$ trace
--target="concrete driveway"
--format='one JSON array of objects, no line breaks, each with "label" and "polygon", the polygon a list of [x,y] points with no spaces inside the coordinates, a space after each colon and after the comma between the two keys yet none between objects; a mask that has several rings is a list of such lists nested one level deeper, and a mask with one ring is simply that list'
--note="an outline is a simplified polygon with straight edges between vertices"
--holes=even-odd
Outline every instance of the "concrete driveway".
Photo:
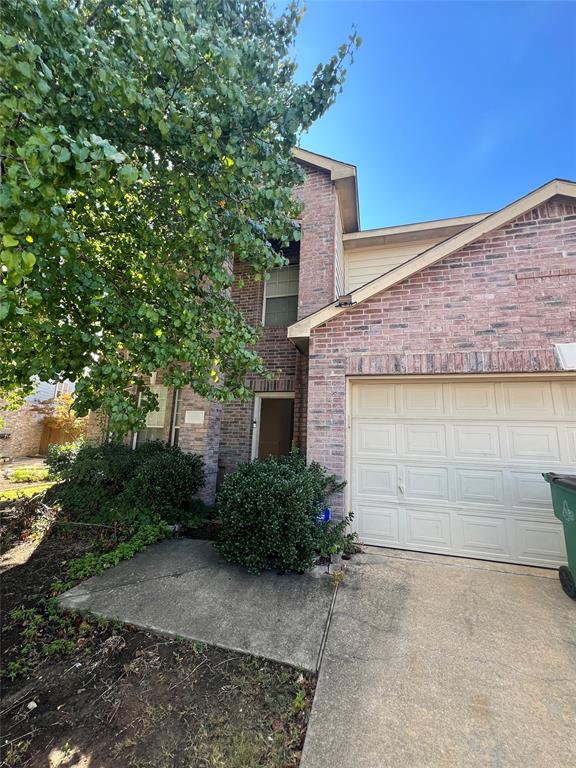
[{"label": "concrete driveway", "polygon": [[320,671],[319,681],[300,768],[473,768],[567,768],[576,764],[576,605],[563,594],[554,571],[371,548],[355,560],[337,596]]}]

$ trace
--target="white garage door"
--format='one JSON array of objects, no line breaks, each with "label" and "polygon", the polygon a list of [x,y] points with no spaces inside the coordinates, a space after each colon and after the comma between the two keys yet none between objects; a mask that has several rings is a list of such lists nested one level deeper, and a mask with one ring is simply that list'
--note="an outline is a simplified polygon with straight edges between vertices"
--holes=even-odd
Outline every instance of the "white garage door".
[{"label": "white garage door", "polygon": [[352,383],[351,505],[360,539],[369,544],[553,567],[566,562],[562,527],[552,513],[549,486],[541,476],[541,471],[576,471],[576,382],[563,380],[502,380],[472,379],[456,381],[419,381],[396,383],[386,379]]}]

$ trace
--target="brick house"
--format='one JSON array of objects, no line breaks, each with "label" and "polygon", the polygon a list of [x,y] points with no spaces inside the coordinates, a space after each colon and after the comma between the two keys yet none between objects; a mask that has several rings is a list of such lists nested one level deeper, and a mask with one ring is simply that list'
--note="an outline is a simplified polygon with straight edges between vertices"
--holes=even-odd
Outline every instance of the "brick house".
[{"label": "brick house", "polygon": [[74,384],[68,380],[56,383],[54,382],[36,381],[33,392],[17,410],[0,410],[0,459],[9,460],[46,454],[48,443],[53,442],[62,442],[61,436],[54,430],[48,429],[44,423],[45,414],[38,408],[39,405],[51,402],[61,394],[74,392]]},{"label": "brick house", "polygon": [[[213,499],[219,475],[254,457],[287,452],[292,443],[347,482],[345,497],[334,502],[336,514],[352,511],[360,539],[370,544],[554,567],[565,560],[562,530],[553,516],[542,471],[575,470],[576,451],[576,183],[555,180],[496,212],[362,231],[359,226],[356,172],[354,166],[298,149],[294,157],[306,170],[306,182],[297,192],[305,204],[301,222],[301,241],[288,252],[289,266],[275,271],[266,286],[250,278],[234,295],[249,322],[265,324],[258,348],[275,379],[252,378],[253,401],[221,405],[207,402],[188,391],[174,393],[159,387],[160,411],[148,417],[147,429],[133,441],[159,436],[205,456],[208,475],[205,498]],[[243,275],[244,265],[235,263],[236,274]]]}]

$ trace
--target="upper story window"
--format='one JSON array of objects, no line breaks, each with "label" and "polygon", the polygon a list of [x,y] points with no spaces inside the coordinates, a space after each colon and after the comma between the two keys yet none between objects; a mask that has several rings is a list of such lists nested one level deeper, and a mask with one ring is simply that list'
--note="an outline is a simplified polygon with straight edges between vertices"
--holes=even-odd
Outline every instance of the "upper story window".
[{"label": "upper story window", "polygon": [[296,264],[273,269],[269,280],[265,283],[264,314],[263,323],[265,327],[288,326],[297,321],[299,268]]}]

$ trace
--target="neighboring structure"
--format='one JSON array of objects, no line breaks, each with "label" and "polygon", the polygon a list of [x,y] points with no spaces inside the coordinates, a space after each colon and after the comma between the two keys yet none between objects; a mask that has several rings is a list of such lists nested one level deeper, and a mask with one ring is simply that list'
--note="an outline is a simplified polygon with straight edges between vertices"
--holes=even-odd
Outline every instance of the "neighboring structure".
[{"label": "neighboring structure", "polygon": [[64,382],[56,383],[40,381],[36,382],[34,392],[26,400],[22,407],[14,411],[0,411],[0,459],[13,459],[23,457],[35,456],[46,453],[49,442],[59,442],[59,436],[53,434],[50,441],[50,430],[43,425],[45,415],[39,407],[42,404],[53,400],[61,394],[74,392],[74,385],[71,381],[65,380]]},{"label": "neighboring structure", "polygon": [[298,149],[294,157],[306,170],[306,183],[297,192],[305,204],[301,222],[301,240],[288,252],[289,266],[274,271],[266,286],[250,278],[241,262],[235,264],[236,275],[246,278],[244,287],[235,291],[235,298],[250,323],[264,322],[265,331],[258,347],[275,379],[251,379],[254,401],[221,405],[207,402],[187,390],[176,394],[159,387],[161,410],[149,416],[146,432],[133,440],[160,436],[204,455],[209,477],[204,497],[212,500],[219,475],[254,457],[287,452],[292,442],[348,483],[344,501],[335,512],[352,511],[360,540],[378,545],[548,566],[564,562],[562,530],[553,516],[542,471],[574,470],[576,451],[576,315],[576,184],[556,179],[497,212],[364,231],[359,229],[355,167]]}]

